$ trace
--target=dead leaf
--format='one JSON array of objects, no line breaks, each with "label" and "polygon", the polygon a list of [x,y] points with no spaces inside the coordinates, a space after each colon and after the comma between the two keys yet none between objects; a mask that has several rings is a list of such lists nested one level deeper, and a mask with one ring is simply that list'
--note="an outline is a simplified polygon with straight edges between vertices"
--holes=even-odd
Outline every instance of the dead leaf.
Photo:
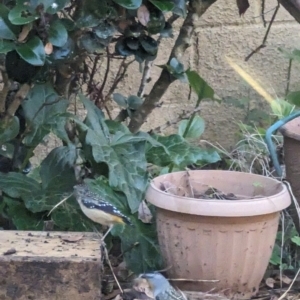
[{"label": "dead leaf", "polygon": [[281,281],[286,284],[289,285],[291,284],[292,280],[293,279],[291,279],[285,275],[281,275],[283,276],[280,278],[279,277],[279,281],[281,278]]},{"label": "dead leaf", "polygon": [[53,47],[52,43],[48,42],[44,47],[45,52],[48,56],[49,55],[53,52]]},{"label": "dead leaf", "polygon": [[250,6],[248,0],[237,0],[237,5],[239,10],[239,14],[240,16],[244,14]]},{"label": "dead leaf", "polygon": [[173,184],[171,182],[165,181],[161,183],[160,189],[165,192],[168,193],[175,195],[177,195],[177,187]]},{"label": "dead leaf", "polygon": [[276,279],[271,278],[267,278],[265,281],[266,285],[271,288],[274,288],[274,285],[276,281],[274,280]]},{"label": "dead leaf", "polygon": [[139,21],[143,26],[147,26],[148,23],[150,19],[150,13],[148,9],[145,5],[142,5],[138,8],[137,13],[137,17]]},{"label": "dead leaf", "polygon": [[27,37],[29,33],[32,28],[32,24],[30,23],[28,24],[27,24],[22,27],[22,31],[20,33],[18,37],[18,42],[23,42]]},{"label": "dead leaf", "polygon": [[15,248],[12,248],[3,253],[3,255],[11,255],[16,253],[17,252]]},{"label": "dead leaf", "polygon": [[80,241],[83,237],[83,235],[72,235],[68,236],[62,236],[61,239],[66,242],[74,243]]},{"label": "dead leaf", "polygon": [[152,219],[153,217],[151,212],[145,201],[144,200],[140,203],[138,211],[138,218],[144,223],[152,223]]}]

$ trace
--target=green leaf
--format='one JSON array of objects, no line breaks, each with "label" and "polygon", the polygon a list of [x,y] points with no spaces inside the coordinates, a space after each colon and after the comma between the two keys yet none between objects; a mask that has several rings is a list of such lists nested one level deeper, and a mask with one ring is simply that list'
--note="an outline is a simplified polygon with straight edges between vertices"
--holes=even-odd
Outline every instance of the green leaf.
[{"label": "green leaf", "polygon": [[20,173],[10,172],[11,173],[3,174],[5,173],[0,173],[0,189],[10,197],[13,198],[20,198],[26,201],[27,200],[31,200],[35,198],[35,197],[37,193],[38,195],[41,190],[38,182],[33,179],[28,177],[25,175]]},{"label": "green leaf", "polygon": [[3,200],[6,205],[7,206],[6,211],[7,216],[11,219],[14,225],[16,226],[17,230],[42,230],[43,228],[43,214],[35,214],[29,211],[21,201],[15,200],[5,196]]},{"label": "green leaf", "polygon": [[[184,139],[180,135],[172,134],[174,135],[164,136],[154,135],[153,138],[163,145],[165,148],[160,147],[148,147],[146,154],[148,162],[156,165],[164,167],[173,164],[180,167],[184,167],[192,164],[209,163],[213,163],[219,161],[220,157],[216,151],[202,149],[199,147],[191,145]],[[167,149],[167,153],[165,149]]]},{"label": "green leaf", "polygon": [[[193,119],[193,120],[189,129],[185,137],[186,138],[199,138],[203,133],[205,129],[205,123],[203,119],[199,116],[196,115]],[[189,122],[189,120],[182,120],[179,124],[178,130],[178,134],[183,137],[183,135],[187,127],[187,125]]]},{"label": "green leaf", "polygon": [[161,255],[157,240],[157,236],[156,232],[155,224],[143,224],[135,215],[135,219],[133,221],[133,226],[125,226],[124,231],[120,235],[122,251],[124,254],[125,261],[127,266],[136,274],[144,273],[149,271],[158,270],[163,268],[163,264]]},{"label": "green leaf", "polygon": [[170,0],[150,0],[150,2],[154,5],[160,10],[164,12],[168,12],[172,10],[174,7],[174,2]]},{"label": "green leaf", "polygon": [[188,79],[189,83],[191,87],[197,95],[198,96],[198,100],[201,100],[205,98],[211,98],[211,100],[214,96],[214,92],[212,88],[201,78],[197,72],[188,70],[186,72]]},{"label": "green leaf", "polygon": [[42,42],[38,37],[34,36],[34,37],[30,39],[27,43],[16,46],[16,50],[21,57],[30,64],[37,66],[41,66],[43,65],[45,61],[45,56],[46,58],[44,47]]},{"label": "green leaf", "polygon": [[295,107],[294,105],[284,100],[277,98],[272,101],[271,104],[272,113],[280,119],[289,115],[294,111]]},{"label": "green leaf", "polygon": [[34,10],[32,10],[28,2],[22,0],[18,0],[16,5],[10,11],[8,15],[8,18],[12,24],[18,25],[22,25],[30,23],[38,19],[39,19],[39,17],[38,13]]},{"label": "green leaf", "polygon": [[57,20],[52,23],[51,24],[48,32],[48,36],[49,40],[54,46],[61,47],[65,45],[68,39],[68,33],[65,27],[60,20]]},{"label": "green leaf", "polygon": [[270,259],[270,263],[274,265],[280,265],[281,263],[281,251],[280,247],[276,244],[275,243],[273,250],[272,255]]},{"label": "green leaf", "polygon": [[114,145],[109,145],[106,139],[101,138],[100,134],[88,129],[86,137],[86,144],[92,146],[92,154],[96,163],[107,163],[109,170],[109,185],[118,191],[124,192],[127,197],[132,212],[138,211],[138,206],[144,195],[148,180],[146,169],[147,165],[145,157],[145,141],[137,141],[128,139],[123,143],[118,143]]},{"label": "green leaf", "polygon": [[127,108],[128,106],[126,96],[125,98],[122,94],[118,93],[114,93],[113,95],[113,99],[120,107]]},{"label": "green leaf", "polygon": [[298,246],[300,246],[300,237],[298,236],[293,236],[291,239],[292,242]]},{"label": "green leaf", "polygon": [[287,95],[286,100],[290,103],[299,107],[300,107],[300,91],[294,91],[296,92],[291,92]]},{"label": "green leaf", "polygon": [[87,124],[90,128],[94,129],[97,134],[102,139],[110,140],[109,139],[109,129],[108,129],[104,120],[104,115],[102,111],[97,107],[96,107],[94,103],[87,98],[81,94],[79,97],[85,107],[87,111],[87,115],[85,120],[85,124]]},{"label": "green leaf", "polygon": [[32,88],[27,96],[26,100],[23,101],[22,106],[24,110],[24,114],[27,122],[29,131],[26,135],[24,141],[25,144],[32,147],[36,147],[51,130],[52,128],[56,126],[56,117],[66,111],[68,105],[68,101],[60,98],[53,88],[49,83],[44,84],[37,84]]},{"label": "green leaf", "polygon": [[5,120],[0,120],[0,145],[4,144],[6,142],[10,141],[16,137],[18,135],[19,131],[19,119],[15,116],[8,121],[9,122],[5,122]]},{"label": "green leaf", "polygon": [[15,49],[15,44],[13,42],[4,40],[0,40],[0,55],[1,53],[5,54]]},{"label": "green leaf", "polygon": [[74,145],[68,146],[63,146],[55,148],[50,152],[46,158],[42,161],[40,171],[40,176],[42,180],[42,188],[52,193],[54,199],[57,194],[60,198],[63,193],[71,193],[76,182],[74,171],[74,166],[76,159],[76,149]]},{"label": "green leaf", "polygon": [[132,95],[127,98],[128,107],[131,109],[135,110],[137,109],[142,105],[143,101],[141,98],[133,95]]},{"label": "green leaf", "polygon": [[0,39],[6,39],[15,40],[16,38],[16,34],[18,33],[19,29],[19,27],[11,24],[11,23],[8,18],[9,10],[7,7],[2,4],[0,4]]},{"label": "green leaf", "polygon": [[127,9],[136,9],[140,7],[142,3],[142,0],[113,0],[113,1],[121,6],[126,8]]}]

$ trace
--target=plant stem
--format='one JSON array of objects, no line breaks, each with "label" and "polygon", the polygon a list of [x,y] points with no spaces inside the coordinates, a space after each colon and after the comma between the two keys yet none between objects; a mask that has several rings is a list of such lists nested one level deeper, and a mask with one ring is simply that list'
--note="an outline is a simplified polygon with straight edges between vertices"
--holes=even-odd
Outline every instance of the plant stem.
[{"label": "plant stem", "polygon": [[287,84],[285,94],[285,96],[286,98],[289,92],[290,82],[291,76],[292,60],[291,58],[289,61],[288,71],[287,78]]}]

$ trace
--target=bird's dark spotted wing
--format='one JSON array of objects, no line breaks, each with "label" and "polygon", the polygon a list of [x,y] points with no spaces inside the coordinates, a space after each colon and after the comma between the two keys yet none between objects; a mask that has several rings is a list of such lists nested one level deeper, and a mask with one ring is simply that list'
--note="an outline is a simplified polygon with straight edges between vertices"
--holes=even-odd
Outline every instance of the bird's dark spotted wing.
[{"label": "bird's dark spotted wing", "polygon": [[104,201],[97,201],[90,199],[87,198],[89,197],[84,197],[81,201],[84,206],[90,209],[98,209],[103,211],[109,214],[117,216],[122,218],[123,221],[127,224],[131,225],[131,223],[128,217],[127,217],[123,214],[115,207],[109,203]]}]

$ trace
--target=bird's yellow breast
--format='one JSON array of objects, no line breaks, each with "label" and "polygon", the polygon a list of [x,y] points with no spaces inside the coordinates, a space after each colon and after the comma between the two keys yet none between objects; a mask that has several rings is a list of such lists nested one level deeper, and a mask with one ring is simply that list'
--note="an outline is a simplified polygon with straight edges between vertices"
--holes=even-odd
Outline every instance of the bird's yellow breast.
[{"label": "bird's yellow breast", "polygon": [[86,207],[81,203],[80,202],[80,206],[83,213],[90,219],[96,223],[101,224],[105,226],[109,226],[115,224],[124,224],[124,222],[121,217],[107,213],[99,209],[93,208],[91,209]]}]

